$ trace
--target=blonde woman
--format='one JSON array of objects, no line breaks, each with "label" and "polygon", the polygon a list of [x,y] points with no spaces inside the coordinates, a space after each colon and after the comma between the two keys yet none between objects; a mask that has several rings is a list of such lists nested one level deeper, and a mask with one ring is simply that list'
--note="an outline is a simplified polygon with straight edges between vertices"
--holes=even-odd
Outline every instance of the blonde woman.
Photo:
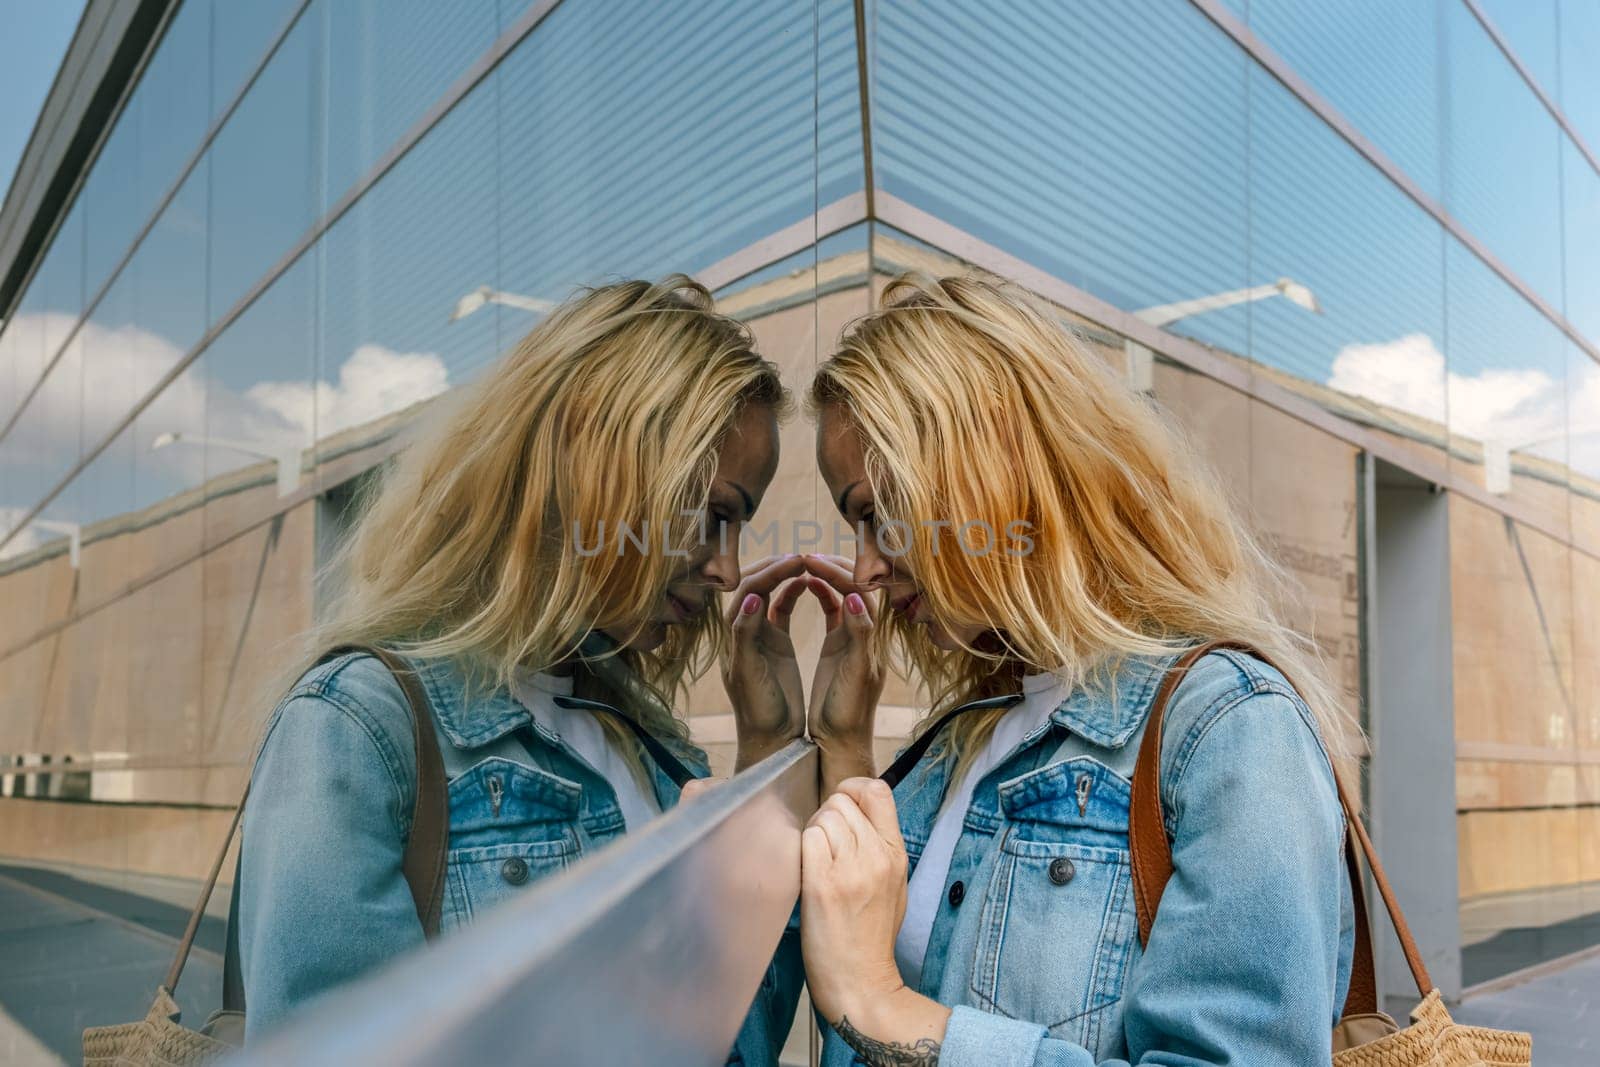
[{"label": "blonde woman", "polygon": [[[425,933],[402,867],[418,783],[410,710],[397,678],[371,655],[316,656],[344,645],[378,645],[403,656],[429,698],[448,780],[448,871],[439,924],[444,934],[677,803],[683,779],[708,775],[706,759],[668,708],[682,678],[728,644],[714,594],[733,591],[733,631],[746,655],[727,659],[723,673],[735,706],[739,767],[754,762],[803,732],[798,679],[781,625],[803,585],[800,559],[776,559],[740,578],[739,527],[753,516],[778,464],[777,422],[791,402],[772,365],[758,357],[743,326],[713,313],[708,291],[678,275],[657,285],[635,280],[586,291],[556,310],[475,384],[454,395],[386,475],[345,548],[337,616],[308,636],[306,662],[272,713],[257,760],[244,825],[238,928],[250,1039],[277,1026],[307,1001],[422,943]],[[740,1035],[736,1059],[771,1062],[793,1016],[794,992],[773,997],[769,982]],[[644,750],[626,717],[661,744],[663,760]]]},{"label": "blonde woman", "polygon": [[[1330,1061],[1330,1031],[1350,981],[1353,907],[1341,860],[1343,822],[1328,751],[1347,733],[1334,699],[1299,641],[1274,614],[1273,570],[1159,412],[1104,371],[1049,312],[1011,290],[973,278],[898,279],[819,371],[809,398],[819,414],[818,459],[834,503],[860,531],[853,567],[825,557],[810,564],[856,623],[837,630],[840,660],[858,664],[812,711],[811,733],[833,757],[827,775],[840,783],[803,832],[802,948],[812,1002],[828,1026],[823,1063],[986,1065],[1196,1064],[1303,1065]],[[1182,652],[1214,639],[1248,642],[1287,669],[1310,703],[1262,659],[1231,650],[1203,656],[1178,686],[1166,712],[1160,763],[1161,802],[1175,870],[1141,949],[1128,860],[1129,782],[1152,697],[1166,669]],[[874,778],[868,748],[881,675],[872,652],[891,639],[930,687],[937,714],[966,703],[894,789]]]}]

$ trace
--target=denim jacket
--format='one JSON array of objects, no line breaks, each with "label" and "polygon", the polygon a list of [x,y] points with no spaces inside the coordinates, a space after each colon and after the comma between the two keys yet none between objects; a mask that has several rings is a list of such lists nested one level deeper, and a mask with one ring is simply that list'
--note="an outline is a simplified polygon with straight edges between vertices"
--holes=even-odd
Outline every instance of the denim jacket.
[{"label": "denim jacket", "polygon": [[[1140,951],[1128,851],[1130,779],[1149,708],[1170,659],[1125,661],[1109,694],[1078,689],[978,782],[954,853],[926,953],[919,992],[953,1008],[938,1062],[955,1067],[1116,1064],[1298,1066],[1330,1062],[1330,1031],[1347,990],[1354,942],[1353,905],[1343,863],[1343,819],[1330,766],[1311,713],[1280,674],[1251,656],[1225,650],[1204,656],[1179,685],[1166,712],[1161,757],[1161,793],[1175,870],[1162,898],[1147,949]],[[949,764],[930,752],[894,789],[911,869],[928,838],[946,788]],[[863,1062],[828,1028],[821,1060],[826,1067]]]},{"label": "denim jacket", "polygon": [[[374,657],[347,653],[309,670],[274,710],[256,760],[243,834],[238,932],[247,999],[247,1040],[273,1029],[302,1004],[423,943],[423,932],[400,864],[412,817],[416,775],[411,713],[397,681]],[[624,831],[624,820],[611,785],[567,743],[540,725],[504,687],[467,697],[465,679],[449,661],[414,663],[429,699],[448,781],[449,847],[441,936],[606,844]],[[774,1063],[791,1020],[801,977],[769,970],[730,1055],[730,1062]],[[662,743],[699,778],[710,774],[703,750],[665,737]],[[656,798],[663,812],[677,804],[680,789],[666,772],[648,760]],[[797,931],[790,930],[778,955],[797,955]],[[794,986],[779,990],[780,977]]]}]

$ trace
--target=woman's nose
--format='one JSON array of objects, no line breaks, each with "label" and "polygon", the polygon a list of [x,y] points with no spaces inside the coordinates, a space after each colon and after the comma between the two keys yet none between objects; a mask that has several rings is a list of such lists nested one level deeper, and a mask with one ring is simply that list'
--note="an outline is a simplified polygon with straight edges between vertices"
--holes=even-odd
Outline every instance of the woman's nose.
[{"label": "woman's nose", "polygon": [[858,543],[858,549],[855,559],[852,577],[856,584],[863,587],[888,584],[894,576],[895,570],[892,560],[879,549],[870,534]]}]

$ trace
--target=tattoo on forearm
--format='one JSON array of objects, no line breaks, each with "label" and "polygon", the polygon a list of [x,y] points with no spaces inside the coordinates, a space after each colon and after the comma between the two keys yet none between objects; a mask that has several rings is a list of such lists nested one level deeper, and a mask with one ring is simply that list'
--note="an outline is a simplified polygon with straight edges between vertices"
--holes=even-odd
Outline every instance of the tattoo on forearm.
[{"label": "tattoo on forearm", "polygon": [[860,1055],[862,1061],[870,1067],[936,1067],[941,1049],[940,1042],[932,1038],[923,1038],[912,1044],[882,1042],[862,1034],[851,1025],[847,1017],[841,1017],[834,1027],[839,1036]]}]

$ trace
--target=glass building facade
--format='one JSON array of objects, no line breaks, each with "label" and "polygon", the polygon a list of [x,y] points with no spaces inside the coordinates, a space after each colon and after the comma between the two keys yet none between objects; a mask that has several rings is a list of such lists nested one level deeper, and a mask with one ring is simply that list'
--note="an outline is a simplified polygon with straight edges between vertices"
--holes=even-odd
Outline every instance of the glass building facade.
[{"label": "glass building facade", "polygon": [[[711,286],[799,390],[840,331],[899,270],[987,270],[1031,288],[1183,427],[1303,591],[1293,618],[1318,643],[1369,728],[1385,655],[1375,621],[1384,486],[1424,485],[1448,514],[1437,557],[1447,565],[1440,744],[1455,870],[1440,884],[1456,933],[1460,988],[1600,942],[1600,65],[1600,8],[1586,0],[1152,0],[1029,5],[765,0],[675,6],[636,0],[185,0],[174,4],[0,326],[0,762],[0,853],[167,875],[196,875],[243,783],[277,649],[320,610],[316,566],[343,527],[350,486],[403,445],[403,430],[437,396],[481,373],[551,306],[584,284],[685,271]],[[763,520],[832,522],[804,419],[791,424]],[[734,735],[724,696],[710,677],[687,709],[699,738],[726,764]],[[885,756],[923,709],[903,679],[881,716]],[[1370,783],[1411,773],[1372,746],[1364,770]],[[1403,849],[1403,823],[1379,835]]]}]

